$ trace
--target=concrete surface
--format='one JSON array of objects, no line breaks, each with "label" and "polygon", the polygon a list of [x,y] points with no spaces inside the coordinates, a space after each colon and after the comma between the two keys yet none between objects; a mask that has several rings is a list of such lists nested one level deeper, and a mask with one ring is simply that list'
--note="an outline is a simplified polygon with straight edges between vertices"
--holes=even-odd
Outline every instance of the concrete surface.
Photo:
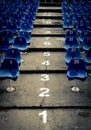
[{"label": "concrete surface", "polygon": [[62,14],[53,12],[49,12],[48,14],[45,10],[45,12],[40,13],[42,12],[38,12],[37,16],[43,16],[47,17],[50,16],[50,18],[54,16],[55,19],[56,16],[61,17],[62,17]]},{"label": "concrete surface", "polygon": [[31,47],[27,47],[30,48],[56,48],[54,49],[60,48],[64,48],[64,42],[65,38],[63,37],[51,37],[53,38],[49,37],[39,37],[41,38],[37,37],[32,37],[31,40],[31,44],[32,42]]},{"label": "concrete surface", "polygon": [[43,20],[37,19],[34,24],[36,25],[40,25],[38,24],[43,25],[57,25],[55,26],[60,25],[64,24],[63,23],[63,21],[61,20],[55,20],[51,19],[53,20],[47,19],[41,19]]},{"label": "concrete surface", "polygon": [[[0,93],[0,106],[3,107],[7,107],[11,106],[11,107],[15,106],[30,107],[36,106],[38,107],[45,106],[49,107],[48,106],[52,107],[52,106],[56,107],[55,106],[61,107],[66,106],[77,106],[81,107],[83,106],[87,106],[91,107],[91,91],[90,87],[91,81],[89,76],[86,80],[87,81],[81,82],[83,81],[78,81],[77,84],[80,89],[80,92],[76,93],[74,93],[71,91],[71,87],[74,86],[74,79],[73,81],[69,81],[66,76],[66,74],[52,74],[48,73],[49,79],[48,81],[43,81],[40,79],[44,77],[42,75],[46,73],[37,74],[33,74],[29,73],[31,74],[20,74],[20,75],[17,81],[12,82],[12,85],[16,87],[16,91],[12,93],[7,93],[4,89],[8,87],[9,85],[9,81],[7,80],[1,82],[1,87],[2,89]],[[48,88],[49,90],[48,94],[51,95],[48,97],[40,97],[39,94],[42,93],[41,88]]]},{"label": "concrete surface", "polygon": [[49,34],[49,35],[52,34],[50,35],[54,34],[58,34],[62,35],[60,34],[65,34],[65,32],[61,27],[59,28],[40,28],[36,27],[38,28],[33,28],[32,34],[39,34],[39,35],[43,34],[41,35],[46,34],[44,35]]},{"label": "concrete surface", "polygon": [[[91,122],[90,118],[91,114],[91,111],[87,109],[86,110],[82,109],[83,110],[77,109],[61,109],[53,110],[55,109],[50,110],[46,109],[48,115],[47,124],[43,124],[42,121],[42,117],[38,115],[43,111],[43,109],[35,110],[29,109],[31,110],[9,110],[1,111],[0,114],[0,130],[32,130],[61,130],[59,129],[65,130],[91,130]],[[88,129],[87,128],[88,126]]]},{"label": "concrete surface", "polygon": [[[0,80],[0,130],[91,130],[91,78],[89,75],[84,82],[77,80],[77,84],[80,89],[81,90],[77,93],[72,92],[71,89],[75,84],[75,80],[69,81],[66,75],[67,67],[64,61],[65,52],[63,46],[64,48],[65,33],[66,31],[62,29],[61,24],[62,19],[58,19],[62,17],[61,9],[60,5],[47,7],[47,5],[39,6],[39,11],[37,14],[37,18],[35,22],[36,27],[33,28],[31,42],[33,43],[27,48],[29,49],[27,54],[22,54],[22,59],[24,59],[24,63],[21,64],[20,69],[20,73],[19,77],[16,81],[12,81],[12,85],[17,89],[12,93],[7,93],[5,88],[9,87],[9,80]],[[50,25],[60,25],[60,28],[56,27],[50,27]],[[46,112],[46,115],[38,115],[43,112]],[[46,118],[46,123],[42,123],[44,118]],[[91,66],[87,66],[87,69],[91,70]],[[44,26],[40,27],[41,23]],[[43,96],[43,91],[46,96]],[[45,60],[47,63],[45,64]],[[48,92],[44,91],[47,90]]]}]

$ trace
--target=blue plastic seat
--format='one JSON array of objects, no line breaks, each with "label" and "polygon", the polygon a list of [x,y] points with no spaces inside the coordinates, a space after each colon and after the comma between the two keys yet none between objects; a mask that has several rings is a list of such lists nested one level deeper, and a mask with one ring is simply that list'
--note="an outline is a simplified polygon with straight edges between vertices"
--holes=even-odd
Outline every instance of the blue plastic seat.
[{"label": "blue plastic seat", "polygon": [[68,30],[66,33],[66,38],[69,37],[77,37],[77,31],[75,30]]},{"label": "blue plastic seat", "polygon": [[27,44],[30,45],[31,41],[31,37],[29,32],[21,31],[18,33],[19,38],[20,37],[22,37],[20,36],[25,37]]},{"label": "blue plastic seat", "polygon": [[79,48],[70,48],[68,49],[67,49],[65,57],[65,61],[67,65],[70,63],[71,59],[81,59],[82,58],[81,53]]},{"label": "blue plastic seat", "polygon": [[21,64],[22,60],[21,59],[21,55],[20,51],[16,48],[10,48],[6,51],[5,58],[6,59],[16,59],[19,65]]},{"label": "blue plastic seat", "polygon": [[8,22],[7,26],[7,30],[13,32],[11,33],[16,33],[17,31],[17,27],[15,23],[16,22],[11,21],[13,22]]},{"label": "blue plastic seat", "polygon": [[80,35],[80,41],[83,41],[85,37],[91,37],[91,32],[88,30],[84,31],[82,31]]},{"label": "blue plastic seat", "polygon": [[83,16],[78,12],[78,14],[77,12],[74,18],[76,24],[79,24],[79,21],[83,20]]},{"label": "blue plastic seat", "polygon": [[21,20],[17,19],[13,19],[15,20],[11,20],[15,22],[17,30],[20,30],[21,24]]},{"label": "blue plastic seat", "polygon": [[86,31],[87,30],[87,26],[85,21],[84,20],[80,20],[79,22],[78,20],[77,28],[76,26],[77,32],[81,33],[82,31]]},{"label": "blue plastic seat", "polygon": [[73,29],[73,26],[74,28],[73,22],[71,18],[68,19],[67,17],[64,21],[63,26],[64,29]]},{"label": "blue plastic seat", "polygon": [[20,13],[16,14],[18,13],[14,14],[14,19],[18,19],[21,20],[22,19],[22,15],[21,17]]},{"label": "blue plastic seat", "polygon": [[89,66],[91,63],[91,47],[87,52],[85,57],[85,61]]},{"label": "blue plastic seat", "polygon": [[72,47],[75,48],[79,48],[78,42],[76,37],[68,37],[65,39],[64,47],[67,51],[67,49]]},{"label": "blue plastic seat", "polygon": [[69,80],[76,79],[83,80],[84,81],[87,77],[86,65],[83,59],[72,59],[68,65],[67,74],[67,76]]},{"label": "blue plastic seat", "polygon": [[0,51],[6,51],[9,47],[9,42],[8,38],[1,36],[0,37]]},{"label": "blue plastic seat", "polygon": [[13,35],[14,34],[10,31],[3,31],[2,30],[1,35],[5,37],[9,40],[9,44],[12,44],[14,40]]},{"label": "blue plastic seat", "polygon": [[9,92],[11,92],[15,91],[15,87],[12,86],[11,81],[12,80],[16,81],[17,77],[18,79],[19,73],[19,66],[16,60],[17,59],[4,59],[2,63],[1,62],[0,71],[0,79],[4,80],[5,79],[9,79],[10,82],[9,87],[8,86],[6,90]]},{"label": "blue plastic seat", "polygon": [[[87,22],[87,27],[90,31],[91,27],[91,19],[90,17],[88,21],[88,18],[86,24]],[[89,13],[89,15],[90,15],[90,14]]]},{"label": "blue plastic seat", "polygon": [[7,28],[7,21],[2,19],[1,21],[0,19],[0,24],[4,30],[5,29]]},{"label": "blue plastic seat", "polygon": [[32,32],[32,28],[34,27],[27,22],[22,22],[24,23],[21,23],[20,31],[26,31],[30,33]]},{"label": "blue plastic seat", "polygon": [[88,51],[91,47],[91,37],[86,37],[83,39],[82,46],[82,47],[84,51]]},{"label": "blue plastic seat", "polygon": [[25,38],[23,37],[16,37],[14,41],[13,47],[16,48],[17,48],[21,51],[23,52],[27,51],[27,47],[28,45]]},{"label": "blue plastic seat", "polygon": [[0,70],[0,79],[7,79],[7,78],[15,80],[18,78],[19,74],[19,67],[17,62],[16,59],[4,59],[1,65]]},{"label": "blue plastic seat", "polygon": [[33,27],[33,22],[35,19],[35,17],[31,11],[30,13],[25,16],[25,19],[33,21],[31,23],[32,29]]}]

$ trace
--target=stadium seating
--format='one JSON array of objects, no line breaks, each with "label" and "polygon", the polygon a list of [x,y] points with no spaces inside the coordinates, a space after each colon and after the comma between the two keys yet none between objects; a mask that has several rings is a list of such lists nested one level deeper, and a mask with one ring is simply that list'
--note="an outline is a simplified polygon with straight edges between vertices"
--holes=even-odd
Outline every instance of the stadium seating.
[{"label": "stadium seating", "polygon": [[[0,71],[0,79],[7,79],[16,80],[18,78],[19,74],[19,67],[17,62],[16,59],[4,59],[2,63],[1,62]],[[13,88],[11,83],[10,81],[10,85],[7,89],[8,92],[12,92],[15,90],[14,86]]]},{"label": "stadium seating", "polygon": [[5,55],[5,59],[16,59],[18,64],[20,65],[22,60],[21,59],[21,55],[20,51],[16,48],[11,48],[7,50]]},{"label": "stadium seating", "polygon": [[74,58],[78,59],[81,59],[82,58],[81,53],[79,48],[69,48],[66,52],[65,59],[65,63],[68,65],[70,63],[71,59],[76,59]]},{"label": "stadium seating", "polygon": [[[82,80],[83,81],[87,78],[87,74],[86,65],[83,59],[72,59],[68,65],[67,74],[68,79],[71,80],[76,79],[76,81],[78,80]],[[79,87],[77,87],[77,81],[76,84],[76,85],[73,86],[72,89],[73,92],[78,92],[79,91]]]}]

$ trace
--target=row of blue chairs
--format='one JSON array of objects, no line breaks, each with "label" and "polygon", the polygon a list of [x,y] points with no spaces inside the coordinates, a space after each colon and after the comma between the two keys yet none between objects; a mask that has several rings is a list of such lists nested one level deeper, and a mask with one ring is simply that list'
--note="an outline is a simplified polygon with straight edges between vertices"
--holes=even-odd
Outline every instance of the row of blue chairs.
[{"label": "row of blue chairs", "polygon": [[[68,30],[66,33],[65,38],[64,47],[66,51],[65,60],[66,64],[69,65],[72,59],[83,59],[82,56],[80,49],[79,43],[78,40],[77,34],[75,30]],[[89,48],[89,50],[86,54],[86,63],[87,63],[91,64],[91,61],[88,60],[90,55],[91,48]]]},{"label": "row of blue chairs", "polygon": [[16,81],[17,77],[18,78],[20,70],[19,69],[20,66],[23,61],[22,59],[21,52],[25,52],[27,51],[27,47],[28,45],[25,38],[23,37],[17,37],[14,39],[14,43],[11,48],[11,46],[10,46],[7,38],[3,37],[0,38],[2,40],[0,44],[0,53],[1,51],[0,59],[1,63],[0,61],[0,79],[4,80],[5,79],[9,79],[10,83],[9,87],[7,89],[8,92],[12,92],[15,91],[15,87],[12,86],[11,79]]},{"label": "row of blue chairs", "polygon": [[32,20],[28,21],[29,20],[25,21],[27,20],[23,21],[19,20],[15,19],[15,20],[8,21],[8,22],[5,20],[0,20],[0,32],[5,31],[12,31],[12,33],[17,33],[19,31],[26,31],[30,33],[32,32],[33,26]]},{"label": "row of blue chairs", "polygon": [[29,1],[21,2],[23,1],[19,2],[15,1],[15,2],[10,0],[8,1],[0,4],[0,31],[4,30],[8,30],[14,32],[12,33],[16,33],[18,30],[22,31],[26,31],[31,32],[33,28],[33,24],[36,17],[37,9],[38,11],[39,2],[37,0]]},{"label": "row of blue chairs", "polygon": [[[77,36],[75,37],[69,36],[68,38],[67,36],[64,44],[64,46],[66,50],[65,58],[65,62],[67,65],[68,66],[67,71],[67,76],[69,80],[71,80],[75,79],[76,81],[75,85],[72,87],[72,91],[74,92],[78,92],[80,90],[78,86],[77,88],[77,81],[78,79],[83,81],[87,78],[87,74],[86,63],[89,64],[91,64],[91,47],[87,53],[86,58],[85,56],[85,60],[83,59],[80,49],[77,38]],[[67,30],[66,37],[68,32]],[[72,34],[72,29],[71,32]],[[89,57],[90,55],[90,59]]]},{"label": "row of blue chairs", "polygon": [[33,28],[33,24],[36,17],[36,15],[38,8],[39,3],[38,0],[28,0],[24,1],[20,0],[6,0],[8,1],[1,0],[0,3],[0,62],[0,79],[10,79],[10,85],[7,89],[8,92],[12,92],[15,90],[15,86],[14,88],[11,83],[11,79],[14,80],[15,80],[18,78],[20,70],[19,69],[20,66],[23,60],[22,59],[21,52],[26,52],[28,47],[31,43],[31,32]]},{"label": "row of blue chairs", "polygon": [[[85,46],[86,45],[88,41],[87,42],[83,39],[89,38],[91,37],[82,37],[82,34],[79,35],[77,32],[77,30],[67,30],[65,37],[64,47],[66,51],[65,58],[65,62],[67,65],[68,66],[67,71],[67,76],[69,80],[71,80],[75,79],[76,81],[75,85],[72,87],[72,91],[74,92],[78,92],[80,90],[78,86],[77,88],[77,81],[78,79],[83,81],[87,78],[87,74],[86,63],[89,64],[91,64],[91,49],[90,45],[88,51],[86,51],[86,54],[85,59],[83,59],[80,49],[79,39],[82,38],[85,43]],[[82,46],[82,48],[84,48],[83,45],[84,47],[84,43]]]},{"label": "row of blue chairs", "polygon": [[82,0],[76,1],[77,0],[73,0],[70,2],[66,1],[68,0],[63,0],[62,3],[62,7],[63,21],[64,21],[63,23],[63,27],[64,29],[69,28],[73,28],[75,27],[79,33],[80,32],[83,30],[91,29],[91,14],[90,16],[91,12],[90,8],[91,6],[91,1],[88,1],[86,2]]},{"label": "row of blue chairs", "polygon": [[[0,31],[0,35],[1,39],[4,38],[8,39],[9,44],[12,45],[14,42],[15,37],[12,32],[13,31],[2,31],[1,33]],[[21,31],[17,33],[16,38],[17,36],[20,37],[24,37],[25,38],[28,45],[32,44],[31,43],[31,36],[29,32],[25,31]]]},{"label": "row of blue chairs", "polygon": [[[66,54],[65,61],[67,65],[69,63],[71,58],[82,58],[80,50],[79,42],[77,34],[78,33],[74,30],[70,30],[66,32],[65,40],[64,47],[67,51],[66,50]],[[85,61],[87,64],[91,64],[91,35],[90,37],[91,33],[90,31],[87,31],[82,33],[81,34],[79,38],[80,40],[81,38],[82,44],[82,50],[86,52]]]},{"label": "row of blue chairs", "polygon": [[[27,51],[28,44],[27,43],[25,38],[21,36],[22,37],[16,37],[14,40],[14,44],[13,42],[12,47],[19,49],[19,50],[25,52],[23,51]],[[9,41],[8,41],[7,37],[0,37],[0,51],[5,51],[9,49],[10,47]]]}]

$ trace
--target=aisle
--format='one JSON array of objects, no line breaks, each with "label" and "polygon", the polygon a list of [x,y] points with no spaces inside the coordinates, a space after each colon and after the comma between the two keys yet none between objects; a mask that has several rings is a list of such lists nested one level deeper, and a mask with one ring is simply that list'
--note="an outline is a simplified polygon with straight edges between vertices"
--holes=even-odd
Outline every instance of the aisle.
[{"label": "aisle", "polygon": [[[90,85],[91,81],[89,76],[85,82],[78,81],[78,85],[81,90],[79,93],[74,93],[70,90],[74,83],[74,81],[69,81],[66,76],[67,68],[64,60],[65,54],[64,46],[65,34],[66,31],[62,29],[62,22],[61,3],[57,4],[56,5],[52,3],[49,5],[45,3],[41,3],[39,7],[34,26],[31,36],[31,40],[32,44],[28,48],[28,53],[23,55],[22,57],[24,61],[20,67],[20,73],[19,77],[17,81],[12,83],[16,86],[16,91],[12,93],[8,93],[2,89],[1,89],[0,94],[0,130],[87,130],[91,130],[91,124],[90,126],[91,118],[91,90]],[[6,81],[0,81],[1,88],[5,88],[6,88],[9,83],[7,79]]]}]

